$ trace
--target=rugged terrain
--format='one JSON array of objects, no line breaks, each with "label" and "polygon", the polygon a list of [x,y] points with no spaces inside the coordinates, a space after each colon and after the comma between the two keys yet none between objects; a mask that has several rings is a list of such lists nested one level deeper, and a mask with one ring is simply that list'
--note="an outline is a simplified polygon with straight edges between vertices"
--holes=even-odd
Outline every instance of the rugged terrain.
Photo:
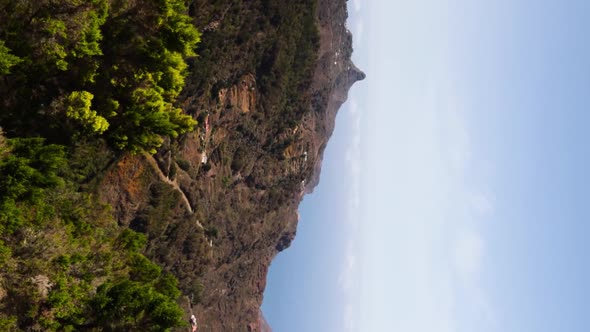
[{"label": "rugged terrain", "polygon": [[[45,30],[30,32],[32,44],[56,42],[42,35],[69,24],[85,31],[84,20],[95,19],[94,33],[120,38],[119,43],[102,42],[102,48],[81,59],[75,42],[71,57],[57,48],[47,48],[48,60],[38,69],[48,77],[37,78],[17,59],[3,70],[5,75],[13,65],[16,72],[0,79],[0,86],[6,93],[2,106],[8,110],[0,117],[9,137],[37,135],[47,138],[48,142],[68,145],[69,170],[61,172],[52,164],[49,174],[71,178],[72,187],[56,198],[48,191],[47,197],[63,204],[76,196],[83,208],[60,206],[57,214],[68,228],[61,232],[59,223],[27,224],[13,234],[7,231],[1,236],[13,248],[4,250],[0,239],[0,270],[0,325],[39,328],[37,317],[50,317],[39,326],[73,326],[87,330],[100,329],[100,325],[76,310],[110,278],[127,278],[134,282],[146,282],[142,290],[157,291],[173,299],[176,292],[166,287],[170,279],[142,259],[141,253],[177,278],[186,322],[192,312],[198,317],[200,331],[270,331],[260,310],[269,266],[276,254],[288,247],[296,234],[298,219],[297,209],[302,197],[318,185],[324,149],[332,133],[337,111],[346,99],[350,87],[365,76],[351,61],[352,37],[346,26],[346,0],[195,0],[190,2],[187,14],[202,34],[196,57],[187,58],[189,74],[176,105],[198,122],[196,130],[172,139],[191,125],[190,118],[176,115],[178,131],[151,133],[134,121],[112,115],[111,126],[121,126],[104,140],[88,134],[88,140],[75,141],[81,134],[62,135],[79,127],[73,120],[83,120],[86,127],[104,131],[103,118],[90,110],[91,93],[64,94],[79,87],[78,77],[83,77],[87,89],[95,89],[96,99],[114,96],[127,103],[134,102],[123,94],[134,74],[134,61],[142,65],[143,53],[135,54],[125,37],[142,47],[157,47],[159,39],[170,42],[168,32],[146,37],[146,43],[132,34],[159,33],[149,24],[153,13],[138,2],[100,2],[121,10],[124,15],[67,2],[62,8],[43,2],[38,5],[64,21],[38,20]],[[115,258],[111,272],[96,252],[107,239],[116,252],[104,251]],[[123,325],[158,330],[139,307],[135,317],[142,317],[142,324]],[[6,281],[18,275],[31,291],[30,300],[23,298],[16,281]],[[72,243],[71,250],[86,250],[82,258],[70,259],[66,247],[55,240]],[[23,58],[28,50],[15,38],[7,44]],[[140,242],[126,227],[147,236],[147,246],[139,254]],[[83,117],[69,111],[77,101],[90,114]],[[137,86],[154,81],[160,74],[147,72]],[[16,19],[0,32],[6,38],[20,22]],[[0,158],[19,151],[6,150],[0,134]],[[23,17],[31,16],[34,23],[39,12],[23,7]],[[8,92],[22,84],[21,75],[34,93],[25,89]],[[97,72],[98,81],[81,71],[87,67]],[[107,205],[90,209],[95,196]],[[102,86],[112,87],[113,94],[101,96]],[[36,200],[30,207],[30,216],[39,214]],[[86,288],[74,293],[83,278],[88,279]],[[65,125],[60,124],[63,109],[68,109]],[[61,61],[74,59],[68,72]],[[124,153],[112,148],[112,144],[130,149]],[[103,24],[105,20],[121,22],[121,26]],[[45,126],[44,118],[51,119],[56,125]],[[97,105],[107,110],[115,102]],[[63,283],[55,282],[54,276],[63,275]],[[165,138],[160,148],[154,152],[161,136]],[[157,57],[160,53],[150,49],[150,56]],[[129,33],[125,24],[138,29]],[[37,264],[25,271],[18,267]],[[147,117],[147,125],[159,121]],[[99,45],[102,37],[95,37],[94,44]],[[137,265],[127,269],[127,260]],[[172,17],[171,24],[183,21]],[[193,32],[185,34],[197,41]],[[148,101],[134,109],[151,105]],[[16,309],[10,300],[23,307]],[[57,179],[50,185],[60,187]],[[25,107],[31,115],[19,111]],[[34,237],[26,232],[34,228]],[[69,39],[63,37],[67,50]],[[162,85],[175,87],[162,80]],[[178,64],[172,57],[169,64]],[[120,63],[110,64],[121,57]],[[67,38],[78,38],[82,33]]]},{"label": "rugged terrain", "polygon": [[[281,125],[265,122],[270,112],[263,108],[260,73],[243,68],[237,68],[226,74],[228,78],[205,83],[215,94],[185,91],[183,106],[189,113],[201,115],[199,129],[182,140],[163,149],[156,155],[157,167],[149,155],[120,160],[105,178],[102,185],[105,200],[115,207],[120,222],[140,231],[148,232],[151,239],[148,254],[177,275],[186,294],[200,293],[198,303],[193,309],[199,319],[202,331],[263,331],[265,324],[260,312],[268,267],[278,252],[287,248],[295,236],[298,221],[297,208],[304,194],[312,191],[319,181],[323,152],[333,130],[336,113],[347,97],[349,87],[365,76],[351,61],[352,37],[346,26],[347,11],[345,0],[320,0],[314,14],[320,37],[317,59],[309,92],[309,104],[300,106],[305,109],[294,121],[277,115]],[[163,174],[166,183],[172,183],[166,190],[182,198],[171,204],[158,220],[141,217],[158,209],[159,202],[147,202],[158,175]],[[211,29],[223,29],[224,18],[205,22],[203,41]],[[142,176],[154,179],[144,182],[143,188],[135,188],[136,178]],[[258,38],[264,31],[251,34],[252,38]]]}]

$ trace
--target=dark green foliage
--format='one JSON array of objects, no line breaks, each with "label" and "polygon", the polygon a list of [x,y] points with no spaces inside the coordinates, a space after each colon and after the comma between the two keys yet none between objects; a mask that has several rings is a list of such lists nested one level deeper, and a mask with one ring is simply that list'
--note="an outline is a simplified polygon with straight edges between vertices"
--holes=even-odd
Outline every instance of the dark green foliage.
[{"label": "dark green foliage", "polygon": [[[45,137],[47,145],[61,144],[69,162],[58,169],[39,167],[22,156],[18,169],[29,167],[35,172],[50,175],[42,182],[30,180],[29,193],[10,188],[14,193],[0,207],[10,231],[0,231],[0,281],[9,294],[0,302],[0,330],[20,329],[53,331],[82,330],[109,331],[162,330],[181,325],[181,312],[176,303],[179,293],[176,279],[162,270],[174,272],[185,294],[198,303],[204,287],[198,278],[215,259],[208,241],[220,235],[238,241],[249,230],[213,226],[212,212],[223,211],[216,226],[252,216],[236,213],[237,199],[216,204],[210,196],[203,206],[195,205],[195,216],[181,215],[184,208],[177,190],[148,176],[142,179],[150,189],[149,201],[144,203],[130,226],[145,235],[121,228],[92,192],[106,168],[117,162],[117,150],[154,152],[166,136],[175,137],[192,129],[195,120],[182,112],[176,99],[183,88],[189,62],[191,79],[184,93],[213,104],[220,90],[236,84],[245,74],[256,76],[257,104],[253,113],[241,115],[242,126],[229,128],[227,141],[239,142],[222,148],[206,146],[212,162],[200,166],[178,159],[176,171],[196,177],[214,167],[219,182],[229,190],[247,180],[255,188],[267,188],[268,195],[260,198],[261,209],[271,209],[290,198],[272,176],[276,171],[254,165],[271,164],[258,159],[262,149],[273,152],[263,158],[278,159],[291,141],[287,134],[308,109],[310,102],[309,88],[316,61],[318,34],[314,20],[315,0],[255,0],[249,1],[191,0],[192,18],[185,15],[185,1],[69,0],[0,0],[0,123],[11,137]],[[0,139],[0,163],[17,158]],[[30,281],[45,276],[53,286],[43,290],[42,284]],[[202,201],[193,191],[187,193],[190,203]],[[192,20],[206,32],[198,45],[200,35],[193,26]],[[148,257],[163,263],[164,269],[153,264]],[[301,179],[293,177],[288,182],[298,186]],[[205,231],[196,226],[197,220],[207,225]],[[174,166],[170,166],[168,176],[174,177]],[[229,172],[244,174],[245,180]],[[193,57],[196,46],[200,57]]]},{"label": "dark green foliage", "polygon": [[[119,227],[103,205],[92,194],[76,191],[78,185],[71,181],[78,178],[65,162],[67,156],[63,146],[47,145],[42,138],[15,138],[6,140],[0,133],[0,276],[2,290],[6,292],[0,304],[0,331],[32,330],[54,331],[101,330],[139,330],[162,331],[181,325],[182,312],[176,302],[180,292],[173,276],[161,273],[161,268],[141,254],[147,241],[145,236]],[[124,303],[130,296],[134,299],[129,307]],[[101,302],[111,309],[102,311]],[[120,305],[122,309],[111,306]]]},{"label": "dark green foliage", "polygon": [[145,284],[128,280],[124,280],[116,283],[106,283],[97,288],[97,293],[91,304],[96,316],[97,324],[107,331],[127,331],[131,330],[154,331],[166,331],[172,327],[182,325],[182,312],[175,303],[176,298],[171,298],[169,294],[162,293],[153,285]]},{"label": "dark green foliage", "polygon": [[8,332],[19,331],[17,324],[17,318],[13,316],[6,316],[0,315],[0,330]]},{"label": "dark green foliage", "polygon": [[195,304],[200,303],[202,297],[203,289],[204,291],[204,286],[201,281],[197,281],[192,283],[190,291],[191,297],[190,297],[192,304]]},{"label": "dark green foliage", "polygon": [[150,282],[155,280],[161,273],[161,269],[144,256],[140,254],[136,254],[131,256],[130,263],[130,270],[129,274],[131,280],[135,281],[144,282]]},{"label": "dark green foliage", "polygon": [[[201,36],[186,13],[185,2],[181,0],[136,1],[102,0],[81,1],[77,0],[0,0],[0,123],[10,139],[0,132],[0,289],[3,293],[0,303],[0,330],[76,331],[81,330],[120,331],[138,330],[163,331],[182,325],[182,312],[176,302],[180,294],[177,280],[143,255],[147,241],[146,236],[117,225],[108,208],[100,203],[93,191],[105,170],[117,160],[117,150],[154,153],[166,137],[176,137],[193,129],[196,122],[178,107],[176,100],[184,85],[187,67],[185,60],[192,56]],[[165,218],[178,202],[178,195],[156,185],[153,189],[155,202],[147,218]]]},{"label": "dark green foliage", "polygon": [[118,2],[111,7],[112,11],[104,27],[104,36],[109,42],[104,45],[103,50],[107,59],[100,71],[97,87],[102,96],[101,100],[111,100],[118,104],[111,114],[105,114],[114,126],[110,136],[116,146],[133,151],[144,149],[152,153],[162,144],[162,136],[175,137],[192,129],[196,123],[191,117],[182,114],[182,110],[172,105],[184,85],[186,70],[185,57],[194,55],[194,49],[199,41],[200,35],[191,23],[189,17],[184,14],[184,2],[176,0],[167,0],[156,2]]},{"label": "dark green foliage", "polygon": [[2,266],[6,264],[12,255],[11,250],[10,248],[6,246],[4,242],[0,240],[0,266]]},{"label": "dark green foliage", "polygon": [[185,13],[185,3],[179,0],[145,1],[119,1],[97,0],[86,2],[71,0],[57,2],[46,0],[17,2],[6,0],[0,0],[0,74],[8,74],[0,83],[1,99],[7,110],[0,115],[0,124],[12,135],[26,136],[32,132],[43,135],[51,140],[66,143],[81,136],[104,136],[114,147],[135,152],[145,150],[153,153],[162,144],[162,136],[176,137],[193,129],[196,122],[173,103],[184,86],[187,66],[184,59],[195,55],[194,50],[201,36]]},{"label": "dark green foliage", "polygon": [[56,145],[45,145],[43,139],[39,138],[17,138],[8,141],[8,148],[10,152],[7,156],[0,161],[0,174],[4,175],[0,181],[0,198],[6,199],[7,198],[18,200],[27,200],[34,201],[43,189],[54,187],[62,183],[61,179],[57,173],[59,169],[65,165],[64,147]]},{"label": "dark green foliage", "polygon": [[172,327],[181,326],[183,313],[176,303],[180,293],[177,287],[177,280],[168,273],[162,273],[160,268],[141,254],[133,253],[130,257],[130,266],[129,279],[125,279],[115,282],[106,282],[97,289],[96,295],[90,302],[90,307],[95,318],[95,324],[107,331],[125,331],[136,329],[150,331],[165,331]]},{"label": "dark green foliage", "polygon": [[26,206],[36,206],[29,219],[37,222],[44,221],[52,215],[53,207],[47,204],[43,199],[45,190],[60,185],[64,181],[57,175],[58,171],[65,163],[64,147],[53,145],[44,145],[44,140],[40,138],[31,138],[29,139],[12,139],[7,141],[6,148],[9,152],[0,157],[0,205],[0,232],[12,233],[27,219],[24,211]]},{"label": "dark green foliage", "polygon": [[107,144],[103,140],[85,139],[81,138],[71,146],[68,161],[68,165],[66,177],[74,183],[78,184],[83,189],[91,191],[99,181],[105,169],[109,167],[112,163],[116,161],[116,152],[108,148]]},{"label": "dark green foliage", "polygon": [[49,329],[57,329],[61,328],[73,330],[75,326],[83,325],[87,319],[86,305],[91,287],[89,283],[83,280],[78,282],[69,277],[59,277],[51,289],[47,298],[47,304],[51,309],[51,311],[55,318],[54,320],[45,319],[43,324]]},{"label": "dark green foliage", "polygon": [[176,162],[181,169],[185,171],[189,171],[190,167],[191,167],[190,162],[184,159],[177,159]]},{"label": "dark green foliage", "polygon": [[10,69],[17,64],[22,61],[19,57],[13,55],[10,50],[5,46],[5,42],[2,40],[0,40],[0,75],[2,75],[10,73]]},{"label": "dark green foliage", "polygon": [[156,280],[155,286],[158,291],[172,299],[178,298],[181,294],[178,288],[178,282],[176,278],[172,274],[168,273],[163,273],[157,281]]},{"label": "dark green foliage", "polygon": [[168,177],[171,179],[174,179],[176,176],[177,172],[177,168],[176,164],[172,163],[170,166],[168,173]]},{"label": "dark green foliage", "polygon": [[[191,68],[185,97],[192,98],[195,92],[202,93],[205,100],[218,96],[220,90],[236,85],[247,75],[255,73],[257,100],[256,111],[243,116],[239,126],[230,130],[230,137],[224,142],[235,142],[223,154],[223,165],[231,167],[232,172],[245,175],[250,172],[255,161],[250,159],[261,148],[275,159],[281,160],[294,128],[311,109],[312,97],[311,89],[314,72],[318,65],[319,33],[316,24],[317,0],[256,0],[229,4],[223,0],[194,0],[191,5],[197,23],[204,31],[198,51],[199,57],[189,61]],[[213,164],[218,161],[213,153],[208,153]],[[243,154],[238,147],[250,152]],[[201,172],[208,171],[202,166]]]},{"label": "dark green foliage", "polygon": [[205,235],[210,238],[217,238],[219,233],[219,231],[217,227],[213,226],[208,226],[205,231]]},{"label": "dark green foliage", "polygon": [[122,231],[117,240],[117,245],[126,250],[130,252],[134,252],[134,253],[138,252],[146,246],[147,240],[143,234],[135,232],[129,229],[126,229]]},{"label": "dark green foliage", "polygon": [[222,184],[224,188],[229,188],[232,182],[232,178],[229,176],[226,176],[222,177]]},{"label": "dark green foliage", "polygon": [[148,205],[143,210],[139,212],[136,218],[131,222],[130,227],[139,232],[149,234],[150,238],[159,237],[165,230],[174,213],[175,209],[179,204],[180,200],[180,196],[178,192],[166,183],[159,182],[151,185],[150,190],[150,200]]}]

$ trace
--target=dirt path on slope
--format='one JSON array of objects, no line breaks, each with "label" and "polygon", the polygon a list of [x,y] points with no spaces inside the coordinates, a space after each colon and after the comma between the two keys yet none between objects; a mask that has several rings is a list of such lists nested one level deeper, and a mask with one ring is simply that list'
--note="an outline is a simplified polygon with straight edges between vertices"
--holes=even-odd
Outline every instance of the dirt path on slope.
[{"label": "dirt path on slope", "polygon": [[[177,182],[170,179],[163,173],[154,157],[146,153],[144,153],[145,158],[155,171],[158,176],[160,180],[172,186],[175,190],[179,192],[186,208],[189,213],[193,214],[194,212],[193,208],[191,205],[185,193],[180,187]],[[197,226],[202,229],[204,228],[200,222],[197,219],[196,222]]]}]

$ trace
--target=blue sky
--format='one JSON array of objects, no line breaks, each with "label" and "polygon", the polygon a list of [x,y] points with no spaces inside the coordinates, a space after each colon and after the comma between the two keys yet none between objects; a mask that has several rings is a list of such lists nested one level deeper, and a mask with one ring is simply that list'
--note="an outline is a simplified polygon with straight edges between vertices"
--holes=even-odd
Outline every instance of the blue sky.
[{"label": "blue sky", "polygon": [[320,186],[301,205],[300,227],[292,247],[277,257],[271,268],[263,309],[274,331],[353,331],[456,332],[589,331],[590,265],[587,258],[589,226],[590,112],[590,49],[586,38],[590,29],[590,1],[477,0],[349,1],[349,25],[355,38],[355,63],[368,74],[366,80],[352,88],[350,98],[338,116],[335,134],[328,145]]}]

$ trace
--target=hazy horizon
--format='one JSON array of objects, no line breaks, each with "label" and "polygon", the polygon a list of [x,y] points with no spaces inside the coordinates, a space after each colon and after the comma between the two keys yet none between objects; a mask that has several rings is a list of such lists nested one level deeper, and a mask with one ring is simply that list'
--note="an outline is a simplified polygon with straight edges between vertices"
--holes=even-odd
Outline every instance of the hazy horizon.
[{"label": "hazy horizon", "polygon": [[586,331],[590,323],[584,305],[590,289],[585,282],[590,275],[583,253],[589,249],[584,237],[588,232],[588,145],[590,112],[586,111],[590,80],[590,51],[581,38],[588,29],[590,3],[582,1],[549,2],[545,1],[365,1],[350,1],[348,27],[353,32],[355,64],[368,75],[351,89],[349,99],[338,115],[335,133],[327,148],[320,183],[314,194],[306,197],[300,208],[301,217],[297,237],[291,248],[277,256],[271,267],[262,311],[275,331],[356,331],[457,332]]}]

